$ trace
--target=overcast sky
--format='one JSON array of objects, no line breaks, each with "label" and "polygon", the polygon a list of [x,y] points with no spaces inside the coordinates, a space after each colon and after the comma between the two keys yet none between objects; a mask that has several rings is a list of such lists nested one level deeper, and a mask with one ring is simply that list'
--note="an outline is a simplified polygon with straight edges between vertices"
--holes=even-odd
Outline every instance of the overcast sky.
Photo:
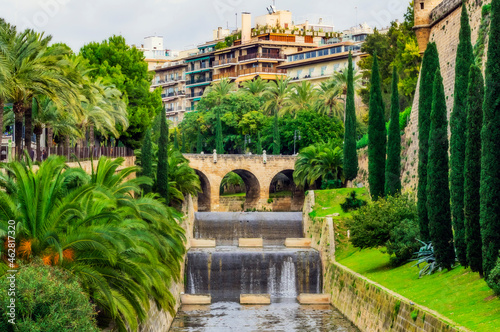
[{"label": "overcast sky", "polygon": [[[234,28],[236,23],[235,13],[238,13],[238,26],[241,22],[241,11],[249,11],[255,17],[266,13],[266,7],[272,4],[272,0],[98,0],[0,0],[0,16],[22,28],[29,27],[53,35],[55,42],[64,42],[77,51],[85,44],[92,41],[101,41],[114,34],[122,34],[129,44],[142,44],[144,36],[159,35],[164,37],[166,47],[175,51],[190,48],[212,38],[212,30],[220,26]],[[366,22],[372,26],[384,27],[396,19],[402,20],[409,2],[405,0],[276,0],[277,10],[283,9],[292,11],[294,21],[297,25],[308,19],[312,23],[323,17],[323,23],[334,24],[337,30],[343,30],[356,24]]]}]

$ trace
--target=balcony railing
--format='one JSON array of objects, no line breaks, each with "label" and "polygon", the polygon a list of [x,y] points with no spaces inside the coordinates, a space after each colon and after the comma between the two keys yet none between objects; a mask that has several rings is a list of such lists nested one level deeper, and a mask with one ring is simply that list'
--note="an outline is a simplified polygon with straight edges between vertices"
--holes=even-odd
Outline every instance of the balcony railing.
[{"label": "balcony railing", "polygon": [[238,59],[234,58],[228,58],[230,59],[226,59],[218,60],[214,61],[213,65],[214,67],[231,64],[236,64],[238,63]]},{"label": "balcony railing", "polygon": [[260,66],[256,67],[244,69],[243,69],[238,72],[239,76],[252,74],[259,73],[270,73],[281,74],[285,74],[288,72],[284,69],[273,68],[271,67],[265,67]]},{"label": "balcony railing", "polygon": [[187,69],[187,72],[191,72],[204,69],[209,69],[212,67],[207,63],[203,63],[205,64],[198,64],[193,66],[189,66]]},{"label": "balcony railing", "polygon": [[232,71],[230,72],[222,73],[213,75],[213,80],[219,80],[225,78],[237,78],[238,76],[238,72],[236,71]]},{"label": "balcony railing", "polygon": [[178,97],[176,96],[181,96],[185,95],[185,92],[183,91],[175,91],[177,92],[164,93],[160,96],[164,99],[167,98]]},{"label": "balcony railing", "polygon": [[266,59],[281,60],[285,60],[287,56],[280,54],[260,53],[253,53],[245,55],[239,57],[239,61],[247,61],[257,59]]},{"label": "balcony railing", "polygon": [[47,153],[48,156],[52,155],[65,156],[68,161],[87,160],[92,158],[97,159],[103,156],[114,158],[123,157],[127,157],[134,156],[134,152],[132,149],[124,147],[97,147],[99,146],[91,147],[80,147],[65,149],[64,146],[57,146],[48,148]]},{"label": "balcony railing", "polygon": [[200,83],[210,82],[212,81],[212,77],[211,76],[209,77],[200,77],[202,78],[188,80],[186,81],[186,85],[192,85]]},{"label": "balcony railing", "polygon": [[202,97],[204,93],[202,90],[201,92],[191,93],[189,96],[189,98],[193,98]]},{"label": "balcony railing", "polygon": [[181,77],[176,77],[178,78],[170,79],[165,79],[159,80],[155,82],[153,82],[153,85],[164,85],[175,84],[180,82],[185,81],[185,78]]}]

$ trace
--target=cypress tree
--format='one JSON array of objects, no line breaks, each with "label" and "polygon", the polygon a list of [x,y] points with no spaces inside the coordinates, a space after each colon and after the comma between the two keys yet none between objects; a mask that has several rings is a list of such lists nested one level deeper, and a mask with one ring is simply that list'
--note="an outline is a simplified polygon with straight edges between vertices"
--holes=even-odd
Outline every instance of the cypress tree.
[{"label": "cypress tree", "polygon": [[177,130],[174,130],[173,134],[174,138],[174,148],[175,150],[179,150],[178,135]]},{"label": "cypress tree", "polygon": [[260,132],[258,132],[258,135],[256,145],[256,154],[261,155],[263,153],[261,137]]},{"label": "cypress tree", "polygon": [[369,170],[369,182],[371,197],[376,200],[380,197],[384,197],[386,150],[386,131],[384,115],[384,107],[382,97],[380,77],[377,55],[375,53],[373,57],[369,110],[369,121],[368,132],[369,142],[368,146]]},{"label": "cypress tree", "polygon": [[466,131],[467,107],[467,90],[469,74],[469,70],[473,62],[473,50],[471,42],[471,34],[468,15],[466,5],[462,5],[461,26],[457,51],[455,71],[454,107],[450,119],[451,134],[450,145],[450,182],[451,204],[452,218],[454,230],[455,246],[458,259],[463,266],[468,266],[466,250],[467,246],[465,242],[464,209],[464,173],[465,151]]},{"label": "cypress tree", "polygon": [[196,147],[196,151],[199,155],[203,150],[203,147],[202,136],[200,128],[198,128],[197,138]]},{"label": "cypress tree", "polygon": [[448,156],[448,152],[447,109],[443,83],[439,68],[435,75],[429,137],[429,148],[427,178],[427,202],[430,234],[437,263],[441,264],[445,268],[450,270],[455,261],[455,253],[453,245],[453,234],[451,222],[450,195],[448,176],[449,169]]},{"label": "cypress tree", "polygon": [[356,145],[356,121],[354,87],[353,64],[351,51],[349,53],[348,72],[348,76],[346,98],[345,130],[343,151],[344,155],[344,173],[346,180],[350,181],[356,178],[358,170],[358,161]]},{"label": "cypress tree", "polygon": [[[153,174],[152,169],[152,149],[151,134],[151,130],[148,128],[145,135],[142,146],[141,153],[141,162],[142,170],[141,175],[151,178]],[[141,186],[145,194],[150,193],[152,189],[151,186],[152,185],[144,184]]]},{"label": "cypress tree", "polygon": [[398,77],[396,68],[394,65],[393,72],[392,87],[391,110],[391,117],[388,134],[387,159],[385,181],[385,195],[394,195],[401,191],[401,179],[400,175],[401,171],[401,137],[399,123],[399,115],[400,111],[399,106]]},{"label": "cypress tree", "polygon": [[220,115],[220,111],[217,107],[216,112],[216,150],[218,154],[224,154],[224,147],[222,133],[222,127]]},{"label": "cypress tree", "polygon": [[275,113],[274,122],[273,141],[273,155],[279,155],[280,153],[280,137],[279,130],[278,113],[276,109]]},{"label": "cypress tree", "polygon": [[497,261],[500,248],[500,151],[499,147],[500,135],[500,88],[498,81],[500,74],[500,38],[500,1],[492,1],[491,6],[491,13],[490,34],[488,50],[488,58],[486,66],[485,89],[485,99],[483,107],[483,124],[481,136],[482,142],[481,176],[480,193],[481,204],[480,209],[481,230],[483,245],[483,268],[485,278],[488,278]]},{"label": "cypress tree", "polygon": [[483,118],[484,82],[481,69],[475,65],[470,68],[468,92],[468,107],[466,125],[466,140],[465,163],[464,204],[465,236],[467,261],[472,271],[479,272],[481,276],[483,271],[482,262],[482,246],[480,222],[480,189],[481,163],[481,130]]},{"label": "cypress tree", "polygon": [[420,76],[419,99],[418,119],[419,137],[418,168],[418,198],[417,207],[419,219],[419,224],[421,240],[426,241],[430,241],[428,213],[426,203],[427,205],[427,166],[428,152],[430,117],[432,103],[433,85],[436,71],[439,67],[439,59],[436,44],[432,42],[428,44],[426,51],[425,50]]},{"label": "cypress tree", "polygon": [[158,152],[157,175],[157,186],[156,184],[157,191],[165,200],[166,204],[170,203],[168,195],[169,194],[168,181],[168,135],[169,131],[168,126],[165,114],[161,118],[160,130],[160,134],[158,142]]}]

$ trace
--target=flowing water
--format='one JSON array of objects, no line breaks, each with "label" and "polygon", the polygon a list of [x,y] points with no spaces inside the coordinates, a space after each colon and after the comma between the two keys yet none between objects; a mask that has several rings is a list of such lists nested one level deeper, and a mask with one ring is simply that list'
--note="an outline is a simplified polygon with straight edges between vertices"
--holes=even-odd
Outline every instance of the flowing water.
[{"label": "flowing water", "polygon": [[[187,255],[185,274],[185,293],[190,294],[211,294],[212,304],[208,306],[182,305],[169,331],[239,331],[358,331],[353,325],[331,306],[298,305],[296,298],[300,293],[322,293],[322,266],[319,252],[313,249],[291,249],[284,246],[285,238],[303,238],[302,213],[195,213],[194,238],[216,239],[217,248],[190,249]],[[243,306],[239,304],[240,294],[270,294],[272,304],[265,306]],[[237,244],[240,237],[251,238],[263,237],[264,241],[264,248],[238,248]]]}]

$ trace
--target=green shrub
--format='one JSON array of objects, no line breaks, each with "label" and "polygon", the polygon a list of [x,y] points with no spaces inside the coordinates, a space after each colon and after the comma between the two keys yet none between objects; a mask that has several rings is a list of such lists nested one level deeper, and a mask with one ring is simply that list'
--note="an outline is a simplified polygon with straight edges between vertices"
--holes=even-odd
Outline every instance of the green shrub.
[{"label": "green shrub", "polygon": [[361,139],[357,141],[356,146],[357,149],[360,149],[366,147],[368,144],[368,134],[365,134]]},{"label": "green shrub", "polygon": [[386,244],[390,239],[390,232],[404,220],[417,220],[416,203],[414,197],[407,194],[392,196],[372,202],[361,208],[346,222],[351,232],[351,241],[354,246],[358,248],[374,248],[387,245]]},{"label": "green shrub", "polygon": [[399,114],[399,126],[401,131],[404,131],[408,123],[411,113],[411,107],[407,107],[404,111]]},{"label": "green shrub", "polygon": [[343,211],[346,212],[353,210],[357,210],[363,206],[364,206],[368,203],[366,201],[359,199],[356,196],[356,191],[353,190],[350,194],[350,196],[346,197],[346,198],[345,202],[340,204]]},{"label": "green shrub", "polygon": [[497,261],[496,265],[491,271],[489,276],[487,280],[487,282],[490,288],[492,288],[497,295],[500,295],[500,256]]},{"label": "green shrub", "polygon": [[73,331],[97,331],[94,308],[84,294],[78,282],[71,276],[64,271],[56,267],[46,266],[41,263],[37,263],[20,268],[16,276],[16,316],[15,325],[10,324],[7,309],[7,305],[11,302],[7,290],[10,282],[5,275],[0,278],[0,325],[0,331],[29,331],[50,332]]},{"label": "green shrub", "polygon": [[419,235],[419,229],[418,222],[416,220],[405,219],[398,225],[393,228],[390,232],[390,238],[386,244],[387,253],[391,255],[390,261],[393,266],[398,266],[403,264],[410,260],[415,252],[419,249],[420,245],[416,239]]}]

